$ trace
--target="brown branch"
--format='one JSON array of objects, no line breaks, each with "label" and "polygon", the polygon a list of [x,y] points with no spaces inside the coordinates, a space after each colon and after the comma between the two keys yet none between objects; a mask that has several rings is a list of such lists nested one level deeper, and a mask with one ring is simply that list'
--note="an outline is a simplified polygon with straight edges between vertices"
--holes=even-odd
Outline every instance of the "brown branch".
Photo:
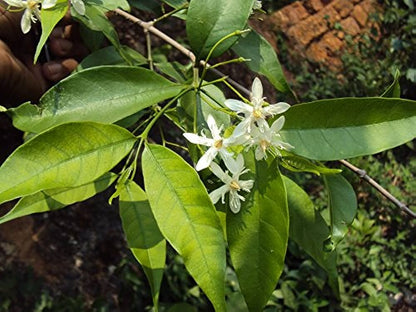
[{"label": "brown branch", "polygon": [[[171,45],[190,58],[190,59],[194,65],[196,61],[196,58],[194,54],[175,40],[153,26],[154,22],[145,22],[138,18],[120,9],[116,9],[115,12],[120,15],[142,27],[144,30],[152,33]],[[416,219],[416,213],[414,212],[403,203],[401,202],[374,180],[363,170],[353,165],[345,160],[339,160],[339,162],[359,176],[362,179],[366,181],[385,197],[408,215]],[[239,83],[227,77],[227,81],[232,85],[248,96],[250,95],[250,91]],[[214,73],[221,77],[226,77],[226,75],[214,68],[210,68]],[[206,63],[208,69],[210,65]],[[201,65],[205,64],[202,60]]]}]

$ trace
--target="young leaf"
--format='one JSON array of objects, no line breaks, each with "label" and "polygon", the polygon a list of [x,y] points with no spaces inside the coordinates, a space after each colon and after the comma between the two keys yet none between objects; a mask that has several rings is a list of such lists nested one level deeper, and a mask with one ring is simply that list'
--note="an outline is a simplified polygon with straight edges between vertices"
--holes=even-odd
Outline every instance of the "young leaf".
[{"label": "young leaf", "polygon": [[8,111],[13,119],[14,126],[23,131],[38,133],[56,125],[74,121],[93,121],[105,123],[112,123],[131,115],[138,111],[174,96],[181,90],[182,86],[172,83],[161,76],[147,69],[124,66],[99,66],[74,74],[58,83],[43,95],[38,106],[26,103]]},{"label": "young leaf", "polygon": [[264,75],[278,91],[290,95],[296,99],[296,97],[287,82],[279,61],[277,56],[274,50],[264,37],[259,34],[254,30],[251,30],[251,32],[241,37],[233,47],[233,51],[239,56],[249,60],[246,64],[254,72]]},{"label": "young leaf", "polygon": [[127,242],[137,260],[142,266],[150,285],[154,306],[158,305],[159,292],[162,279],[166,255],[166,242],[161,234],[153,215],[145,193],[137,184],[132,181],[128,181],[120,193],[119,201],[120,209],[120,215],[122,222],[124,232],[126,236]]},{"label": "young leaf", "polygon": [[[186,28],[191,47],[196,52],[198,59],[206,57],[213,46],[222,38],[238,30],[242,30],[245,27],[253,5],[254,0],[230,0],[226,1],[220,0],[191,0],[188,10]],[[226,40],[216,48],[212,56],[217,56],[229,49],[232,44],[234,44],[238,37],[235,36]]]},{"label": "young leaf", "polygon": [[336,265],[336,251],[328,252],[324,252],[324,242],[327,238],[329,234],[329,230],[327,224],[317,210],[315,210],[314,206],[308,195],[294,182],[287,177],[283,177],[287,192],[290,220],[290,238],[294,241],[320,265],[328,273],[329,283],[334,292],[339,295],[338,275]]},{"label": "young leaf", "polygon": [[381,97],[392,98],[400,98],[401,90],[399,80],[400,76],[400,72],[397,68],[394,75],[394,79],[391,85],[385,90],[381,96]]},{"label": "young leaf", "polygon": [[84,184],[77,187],[52,189],[26,196],[19,200],[17,204],[6,214],[0,218],[0,224],[27,215],[60,209],[77,202],[85,200],[106,189],[114,182],[116,175],[112,173],[106,173],[95,181]]},{"label": "young leaf", "polygon": [[42,9],[40,14],[41,18],[42,33],[36,48],[34,59],[34,63],[36,63],[41,51],[53,29],[54,29],[56,25],[65,15],[68,10],[68,0],[57,0],[57,1],[54,7],[50,9]]},{"label": "young leaf", "polygon": [[116,165],[132,148],[137,139],[131,133],[124,129],[114,125],[107,125],[90,122],[64,124],[42,133],[26,142],[14,151],[0,167],[0,203],[48,189],[80,186],[81,185],[95,180]]},{"label": "young leaf", "polygon": [[416,101],[376,97],[378,98],[349,98],[322,100],[293,106],[285,113],[286,121],[281,133],[283,141],[289,143],[294,146],[293,152],[304,157],[317,160],[336,160],[371,154],[392,148],[405,143],[416,137]]},{"label": "young leaf", "polygon": [[292,155],[288,154],[289,155],[283,155],[281,162],[281,165],[287,169],[296,172],[310,172],[315,174],[319,176],[321,174],[333,174],[342,172],[342,169],[334,169],[326,167],[322,165],[317,164],[305,158],[296,155]]},{"label": "young leaf", "polygon": [[266,304],[275,288],[283,269],[288,240],[289,220],[286,191],[275,160],[269,166],[266,161],[255,162],[252,154],[252,159],[246,159],[247,166],[251,171],[255,184],[242,206],[241,210],[237,215],[227,211],[227,235],[231,258],[234,267],[239,281],[240,287],[250,311],[261,311]]},{"label": "young leaf", "polygon": [[183,258],[186,267],[195,280],[208,297],[217,311],[225,311],[225,287],[224,283],[226,262],[224,237],[217,214],[205,188],[194,169],[187,164],[181,157],[164,147],[157,145],[147,145],[142,157],[142,165],[146,192],[155,218],[163,235],[168,241]]},{"label": "young leaf", "polygon": [[336,248],[337,244],[343,239],[348,230],[348,226],[352,223],[355,217],[357,209],[357,202],[355,193],[349,182],[340,174],[327,174],[323,176],[328,191],[329,199],[329,207],[331,228],[330,239],[331,248]]}]

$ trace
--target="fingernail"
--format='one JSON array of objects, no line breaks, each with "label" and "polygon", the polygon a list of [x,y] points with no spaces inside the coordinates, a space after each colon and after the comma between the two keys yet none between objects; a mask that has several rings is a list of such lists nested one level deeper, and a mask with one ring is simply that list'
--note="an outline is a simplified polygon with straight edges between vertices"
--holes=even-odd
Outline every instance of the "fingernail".
[{"label": "fingernail", "polygon": [[55,75],[60,73],[62,70],[62,65],[58,63],[53,63],[49,64],[45,64],[45,70],[48,72],[46,73],[48,77],[51,77]]}]

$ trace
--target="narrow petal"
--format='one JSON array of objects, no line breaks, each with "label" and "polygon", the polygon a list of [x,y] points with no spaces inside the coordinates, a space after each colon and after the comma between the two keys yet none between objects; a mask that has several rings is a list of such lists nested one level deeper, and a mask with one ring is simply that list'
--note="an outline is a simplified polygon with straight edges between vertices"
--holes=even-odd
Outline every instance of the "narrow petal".
[{"label": "narrow petal", "polygon": [[31,22],[32,22],[31,18],[32,14],[31,10],[27,9],[26,9],[23,14],[21,20],[21,28],[23,33],[26,34],[30,31],[31,27]]},{"label": "narrow petal", "polygon": [[57,1],[58,0],[43,0],[42,5],[42,9],[49,9],[55,6]]},{"label": "narrow petal", "polygon": [[207,118],[207,124],[210,130],[212,137],[216,140],[222,137],[220,135],[220,131],[219,128],[217,126],[216,122],[212,115],[208,115]]},{"label": "narrow petal", "polygon": [[247,192],[251,192],[250,191],[252,188],[254,184],[254,180],[248,180],[244,181],[239,181],[239,182],[241,189]]},{"label": "narrow petal", "polygon": [[199,160],[195,168],[198,171],[202,170],[209,167],[212,161],[215,157],[217,155],[218,151],[216,148],[212,147],[211,146]]},{"label": "narrow petal", "polygon": [[77,13],[81,15],[85,15],[85,6],[83,2],[84,1],[78,0],[71,0],[72,5]]},{"label": "narrow petal", "polygon": [[280,114],[285,112],[286,111],[290,108],[290,105],[286,103],[282,102],[278,102],[280,103],[270,105],[266,107],[263,108],[263,109],[266,113],[267,116],[272,115]]},{"label": "narrow petal", "polygon": [[224,197],[224,196],[229,190],[229,189],[228,185],[224,185],[220,187],[209,193],[209,196],[214,205],[215,204],[216,204],[220,198]]},{"label": "narrow petal", "polygon": [[266,158],[266,154],[260,146],[257,146],[256,150],[255,151],[255,157],[257,161],[258,159],[258,161]]},{"label": "narrow petal", "polygon": [[284,116],[280,116],[274,123],[273,121],[272,127],[271,125],[270,129],[273,133],[277,133],[281,130],[283,126],[285,121],[285,117]]},{"label": "narrow petal", "polygon": [[228,185],[231,180],[231,178],[223,171],[219,165],[214,162],[212,162],[210,166],[211,171],[224,183],[228,186]]},{"label": "narrow petal", "polygon": [[199,136],[193,133],[183,133],[183,134],[186,139],[192,143],[207,146],[212,146],[213,142],[213,139],[208,138]]},{"label": "narrow petal", "polygon": [[229,196],[229,202],[230,210],[235,214],[239,212],[241,207],[240,199],[236,191],[230,191]]},{"label": "narrow petal", "polygon": [[26,7],[25,2],[24,4],[22,0],[4,0],[8,5],[19,8],[20,7]]},{"label": "narrow petal", "polygon": [[252,87],[252,98],[254,98],[258,100],[261,100],[263,96],[263,89],[262,84],[260,79],[256,77],[253,82]]},{"label": "narrow petal", "polygon": [[227,107],[233,111],[240,113],[249,114],[253,111],[253,107],[241,101],[233,99],[227,99],[224,103]]},{"label": "narrow petal", "polygon": [[244,136],[248,134],[249,134],[250,124],[251,124],[251,120],[250,118],[246,118],[238,124],[235,128],[233,132],[232,136],[237,137]]}]

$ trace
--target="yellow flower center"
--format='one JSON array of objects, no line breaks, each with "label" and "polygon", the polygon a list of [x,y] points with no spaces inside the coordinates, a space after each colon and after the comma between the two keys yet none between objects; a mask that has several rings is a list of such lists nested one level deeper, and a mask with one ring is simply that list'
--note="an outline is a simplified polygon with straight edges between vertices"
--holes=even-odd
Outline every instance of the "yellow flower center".
[{"label": "yellow flower center", "polygon": [[222,148],[223,144],[223,140],[221,139],[216,141],[215,141],[213,145],[214,147],[218,149]]},{"label": "yellow flower center", "polygon": [[30,0],[27,2],[27,5],[30,10],[34,10],[37,6],[38,5],[38,1]]},{"label": "yellow flower center", "polygon": [[234,190],[238,190],[237,191],[241,189],[240,186],[237,181],[233,180],[230,184],[230,188]]},{"label": "yellow flower center", "polygon": [[262,112],[260,108],[256,109],[253,111],[253,116],[256,118],[262,118]]},{"label": "yellow flower center", "polygon": [[268,141],[263,139],[264,140],[261,140],[259,144],[263,151],[265,152],[270,145],[270,141],[269,143]]}]

